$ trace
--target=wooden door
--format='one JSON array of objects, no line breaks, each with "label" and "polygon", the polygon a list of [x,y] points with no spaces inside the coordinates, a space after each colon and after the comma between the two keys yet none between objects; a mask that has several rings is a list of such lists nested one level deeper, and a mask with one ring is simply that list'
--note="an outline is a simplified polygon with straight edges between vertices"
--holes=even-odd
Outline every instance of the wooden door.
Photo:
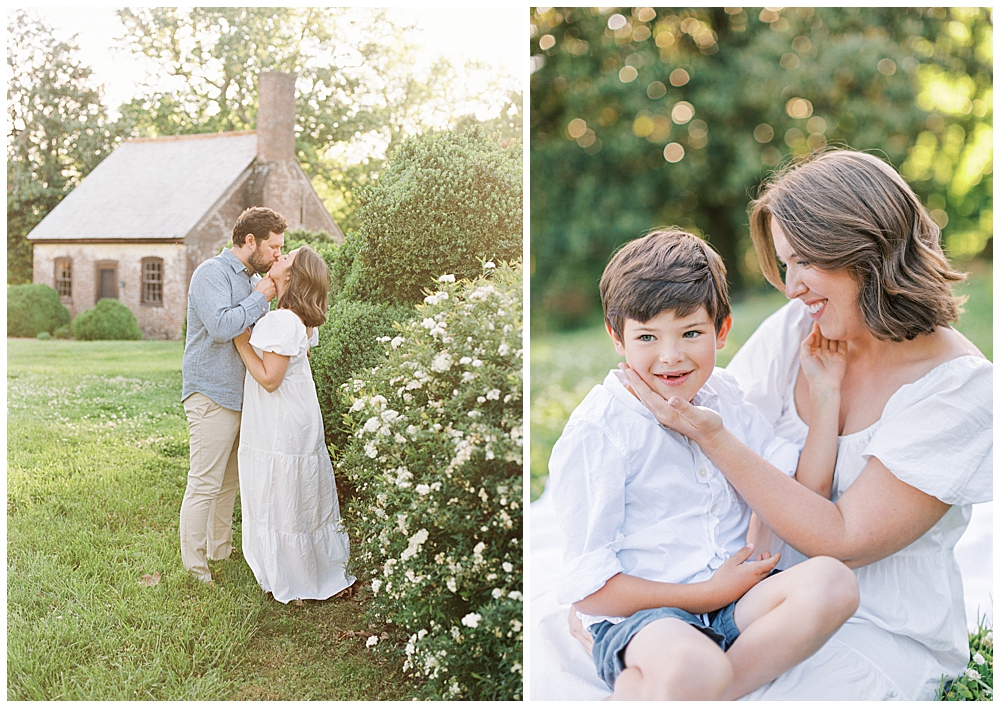
[{"label": "wooden door", "polygon": [[117,265],[99,265],[99,290],[97,300],[108,298],[112,298],[117,299],[118,291]]}]

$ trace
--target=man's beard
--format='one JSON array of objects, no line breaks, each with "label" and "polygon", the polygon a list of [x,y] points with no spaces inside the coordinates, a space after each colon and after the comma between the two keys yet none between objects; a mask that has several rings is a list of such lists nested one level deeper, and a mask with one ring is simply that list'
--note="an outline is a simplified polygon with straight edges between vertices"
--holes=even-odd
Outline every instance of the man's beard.
[{"label": "man's beard", "polygon": [[250,254],[248,258],[248,264],[253,271],[259,274],[263,274],[267,272],[273,264],[273,262],[268,262],[265,255],[263,253],[263,249],[261,245],[258,245]]}]

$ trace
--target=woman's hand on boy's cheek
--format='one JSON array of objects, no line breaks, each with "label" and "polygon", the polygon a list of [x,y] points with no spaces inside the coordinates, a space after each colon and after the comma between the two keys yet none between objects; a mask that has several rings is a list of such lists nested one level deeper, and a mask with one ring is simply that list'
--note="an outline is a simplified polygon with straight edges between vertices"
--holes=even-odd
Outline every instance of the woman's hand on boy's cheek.
[{"label": "woman's hand on boy's cheek", "polygon": [[632,389],[642,402],[653,414],[659,423],[697,441],[702,440],[723,428],[721,415],[710,409],[694,406],[678,397],[672,397],[668,400],[648,386],[635,371],[625,363],[620,363],[619,367],[625,374]]}]

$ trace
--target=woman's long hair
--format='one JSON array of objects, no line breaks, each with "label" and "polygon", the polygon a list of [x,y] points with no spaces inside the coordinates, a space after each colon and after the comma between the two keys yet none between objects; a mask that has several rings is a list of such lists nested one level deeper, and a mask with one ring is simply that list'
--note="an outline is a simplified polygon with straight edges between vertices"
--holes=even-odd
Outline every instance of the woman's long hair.
[{"label": "woman's long hair", "polygon": [[329,280],[329,269],[322,257],[307,245],[303,245],[296,253],[289,271],[289,281],[285,292],[278,298],[277,309],[288,309],[296,313],[307,327],[317,327],[325,323],[328,304]]}]

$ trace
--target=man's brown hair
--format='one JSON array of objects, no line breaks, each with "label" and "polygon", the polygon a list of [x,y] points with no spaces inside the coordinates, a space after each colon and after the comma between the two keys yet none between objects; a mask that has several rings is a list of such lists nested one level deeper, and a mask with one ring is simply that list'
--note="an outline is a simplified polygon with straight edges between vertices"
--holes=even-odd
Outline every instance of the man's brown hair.
[{"label": "man's brown hair", "polygon": [[910,340],[957,319],[963,301],[954,295],[950,284],[964,279],[965,275],[951,268],[940,246],[940,230],[912,190],[891,166],[869,154],[848,150],[834,150],[816,154],[802,163],[788,167],[765,185],[759,198],[750,204],[750,232],[763,274],[772,285],[784,291],[781,273],[776,261],[770,219],[775,218],[797,257],[827,271],[848,270],[859,286],[858,305],[870,332],[878,339],[890,341]]},{"label": "man's brown hair", "polygon": [[280,214],[266,207],[250,207],[242,212],[238,218],[232,230],[232,242],[234,246],[240,247],[245,244],[247,235],[253,233],[257,242],[267,240],[271,233],[282,234],[287,230],[287,222]]},{"label": "man's brown hair", "polygon": [[328,266],[322,257],[306,244],[297,250],[289,270],[289,280],[287,288],[275,306],[280,309],[288,309],[296,313],[307,327],[316,327],[322,325],[326,320],[330,279]]},{"label": "man's brown hair", "polygon": [[614,254],[606,267],[600,282],[600,292],[606,321],[619,340],[623,339],[624,319],[631,319],[641,323],[646,322],[667,309],[679,317],[684,317],[704,306],[718,333],[730,312],[725,267],[721,258],[705,241],[689,233],[672,228],[652,232],[645,236],[627,243]]}]

